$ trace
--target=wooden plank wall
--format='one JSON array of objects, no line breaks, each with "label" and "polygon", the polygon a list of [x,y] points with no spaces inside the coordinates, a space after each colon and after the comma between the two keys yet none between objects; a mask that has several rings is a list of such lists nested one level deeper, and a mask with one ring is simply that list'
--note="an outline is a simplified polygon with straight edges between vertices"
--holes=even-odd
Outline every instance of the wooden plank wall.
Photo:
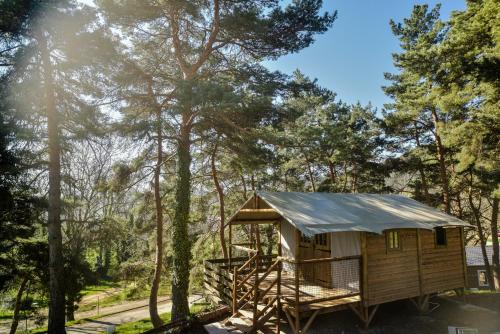
[{"label": "wooden plank wall", "polygon": [[419,281],[417,247],[416,230],[399,230],[401,246],[401,250],[388,251],[386,247],[386,239],[385,234],[382,235],[367,233],[366,241],[367,261],[367,278],[368,282],[367,305],[374,305],[386,302],[414,297],[419,295]]},{"label": "wooden plank wall", "polygon": [[[433,232],[428,230],[420,230],[421,254],[421,260],[422,265],[420,274],[418,268],[418,254],[417,231],[412,229],[404,229],[398,230],[400,234],[401,250],[388,251],[386,245],[386,236],[368,233],[366,237],[368,291],[366,305],[372,305],[419,296],[422,288],[422,294],[427,294],[464,287],[465,283],[460,228],[455,228],[446,229],[447,233],[447,247],[436,247]],[[420,289],[420,275],[422,280]]]},{"label": "wooden plank wall", "polygon": [[424,294],[433,293],[440,291],[458,288],[465,287],[462,254],[463,249],[461,243],[460,228],[446,228],[447,245],[444,247],[435,247],[434,232],[427,230],[421,230],[422,248],[422,273]]}]

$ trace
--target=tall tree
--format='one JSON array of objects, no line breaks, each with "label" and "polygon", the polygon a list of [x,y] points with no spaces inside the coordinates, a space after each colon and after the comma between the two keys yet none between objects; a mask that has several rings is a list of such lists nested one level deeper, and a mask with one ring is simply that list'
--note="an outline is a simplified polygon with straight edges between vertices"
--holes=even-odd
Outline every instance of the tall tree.
[{"label": "tall tree", "polygon": [[[42,148],[37,152],[32,152],[38,155],[38,167],[41,161],[48,161],[48,229],[50,288],[49,319],[49,331],[55,333],[64,333],[64,312],[65,304],[61,223],[61,161],[62,139],[70,134],[76,136],[82,135],[93,121],[93,108],[89,107],[88,98],[97,91],[91,82],[101,82],[94,77],[89,80],[89,59],[107,49],[102,37],[102,29],[96,22],[96,16],[92,9],[78,5],[70,1],[32,2],[26,1],[22,4],[28,11],[28,19],[21,22],[16,45],[11,45],[7,53],[16,71],[10,90],[15,108],[25,113],[26,121],[35,121],[33,129],[40,130],[32,148]],[[5,4],[15,9],[18,3],[8,2]],[[39,126],[40,119],[46,120],[45,126]],[[44,158],[45,143],[49,155]],[[85,51],[77,46],[86,45]]]},{"label": "tall tree", "polygon": [[[497,74],[500,67],[499,37],[497,32],[500,10],[497,1],[484,0],[482,1],[467,1],[467,10],[455,12],[450,19],[448,33],[438,51],[437,55],[441,65],[437,68],[439,89],[437,99],[440,107],[448,113],[453,121],[446,130],[446,145],[453,147],[454,158],[457,162],[456,171],[461,179],[467,180],[469,185],[478,190],[473,192],[484,198],[476,197],[473,201],[472,208],[482,201],[489,204],[490,217],[477,220],[478,228],[482,230],[481,224],[485,224],[485,234],[479,234],[484,257],[487,262],[484,236],[492,232],[493,248],[492,268],[490,277],[491,289],[500,288],[500,266],[498,239],[498,225],[497,216],[500,193],[498,182],[500,175],[500,168],[498,163],[500,134],[500,82]],[[491,230],[486,227],[491,224]]]},{"label": "tall tree", "polygon": [[[209,89],[209,83],[219,72],[235,68],[234,62],[246,62],[250,63],[271,57],[277,57],[290,52],[295,52],[311,44],[315,33],[325,31],[333,22],[335,15],[325,14],[320,17],[321,0],[297,1],[283,8],[278,1],[245,1],[237,3],[216,0],[212,2],[174,2],[163,4],[153,2],[145,4],[139,12],[135,12],[136,23],[141,22],[153,28],[156,34],[163,36],[173,50],[173,58],[181,75],[176,84],[176,99],[175,118],[178,125],[176,136],[177,166],[175,209],[172,229],[173,255],[172,316],[174,320],[186,317],[189,313],[187,297],[189,284],[189,264],[191,256],[191,245],[188,232],[191,198],[191,174],[193,129],[200,114],[199,108],[203,101],[197,98],[202,91]],[[128,13],[129,17],[137,8],[135,1],[115,3],[111,1],[103,1],[105,8],[115,7],[114,17],[119,18],[119,13]]]},{"label": "tall tree", "polygon": [[[448,156],[442,137],[443,128],[446,118],[436,102],[437,69],[440,65],[434,54],[445,36],[445,25],[439,18],[439,5],[429,11],[428,5],[415,5],[410,17],[403,20],[403,23],[390,22],[392,32],[399,39],[402,52],[393,54],[394,65],[401,71],[396,74],[385,73],[386,79],[392,81],[391,85],[383,88],[386,93],[396,101],[392,104],[385,105],[387,109],[395,112],[388,116],[387,124],[395,129],[399,128],[398,133],[414,142],[408,148],[412,149],[416,144],[418,148],[412,151],[421,155],[417,160],[416,167],[419,172],[424,193],[428,193],[427,181],[423,165],[425,158],[421,150],[427,151],[435,157],[441,188],[442,202],[447,213],[451,213],[451,196],[448,166]],[[424,146],[421,144],[430,134],[434,148],[428,145]]]}]

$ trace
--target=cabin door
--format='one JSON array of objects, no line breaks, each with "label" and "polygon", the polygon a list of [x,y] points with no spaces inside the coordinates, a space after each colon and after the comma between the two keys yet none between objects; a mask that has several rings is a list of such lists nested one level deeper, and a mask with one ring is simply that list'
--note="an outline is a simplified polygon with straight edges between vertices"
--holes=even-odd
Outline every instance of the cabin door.
[{"label": "cabin door", "polygon": [[[331,233],[324,233],[315,235],[314,242],[314,259],[331,258]],[[318,284],[324,286],[331,286],[332,279],[331,272],[331,261],[321,262],[315,263],[314,268],[314,281]]]},{"label": "cabin door", "polygon": [[[314,259],[314,239],[306,236],[297,230],[297,232],[299,235],[299,259],[304,260]],[[300,270],[301,279],[310,281],[314,280],[314,270],[309,270],[308,265],[301,265],[299,270]]]}]

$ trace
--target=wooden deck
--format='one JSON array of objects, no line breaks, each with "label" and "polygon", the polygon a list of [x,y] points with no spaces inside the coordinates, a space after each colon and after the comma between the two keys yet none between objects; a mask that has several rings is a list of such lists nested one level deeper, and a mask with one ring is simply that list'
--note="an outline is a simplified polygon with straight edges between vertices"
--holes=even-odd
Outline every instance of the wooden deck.
[{"label": "wooden deck", "polygon": [[[358,291],[323,286],[300,278],[299,283],[299,303],[300,311],[311,311],[324,308],[333,311],[337,309],[347,308],[348,304],[356,303],[360,301],[360,295]],[[281,295],[283,304],[293,310],[296,306],[295,300],[296,296],[295,291],[295,280],[292,273],[283,271],[281,277]],[[266,277],[259,287],[262,290],[266,290],[276,278],[276,273],[274,272]],[[272,287],[267,295],[270,299],[276,295],[276,285]],[[252,287],[254,283],[254,277],[248,280],[247,286]]]}]

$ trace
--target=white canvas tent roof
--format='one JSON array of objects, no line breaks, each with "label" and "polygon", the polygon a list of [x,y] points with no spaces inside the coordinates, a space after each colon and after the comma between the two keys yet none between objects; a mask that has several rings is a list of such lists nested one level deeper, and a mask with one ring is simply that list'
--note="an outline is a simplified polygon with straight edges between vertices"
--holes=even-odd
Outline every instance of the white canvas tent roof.
[{"label": "white canvas tent roof", "polygon": [[264,201],[285,219],[303,233],[310,236],[321,233],[349,231],[363,231],[381,233],[385,230],[397,228],[412,228],[431,229],[435,227],[460,226],[473,227],[473,226],[457,218],[409,198],[400,195],[378,194],[354,194],[320,193],[282,192],[259,192],[255,194]]}]

